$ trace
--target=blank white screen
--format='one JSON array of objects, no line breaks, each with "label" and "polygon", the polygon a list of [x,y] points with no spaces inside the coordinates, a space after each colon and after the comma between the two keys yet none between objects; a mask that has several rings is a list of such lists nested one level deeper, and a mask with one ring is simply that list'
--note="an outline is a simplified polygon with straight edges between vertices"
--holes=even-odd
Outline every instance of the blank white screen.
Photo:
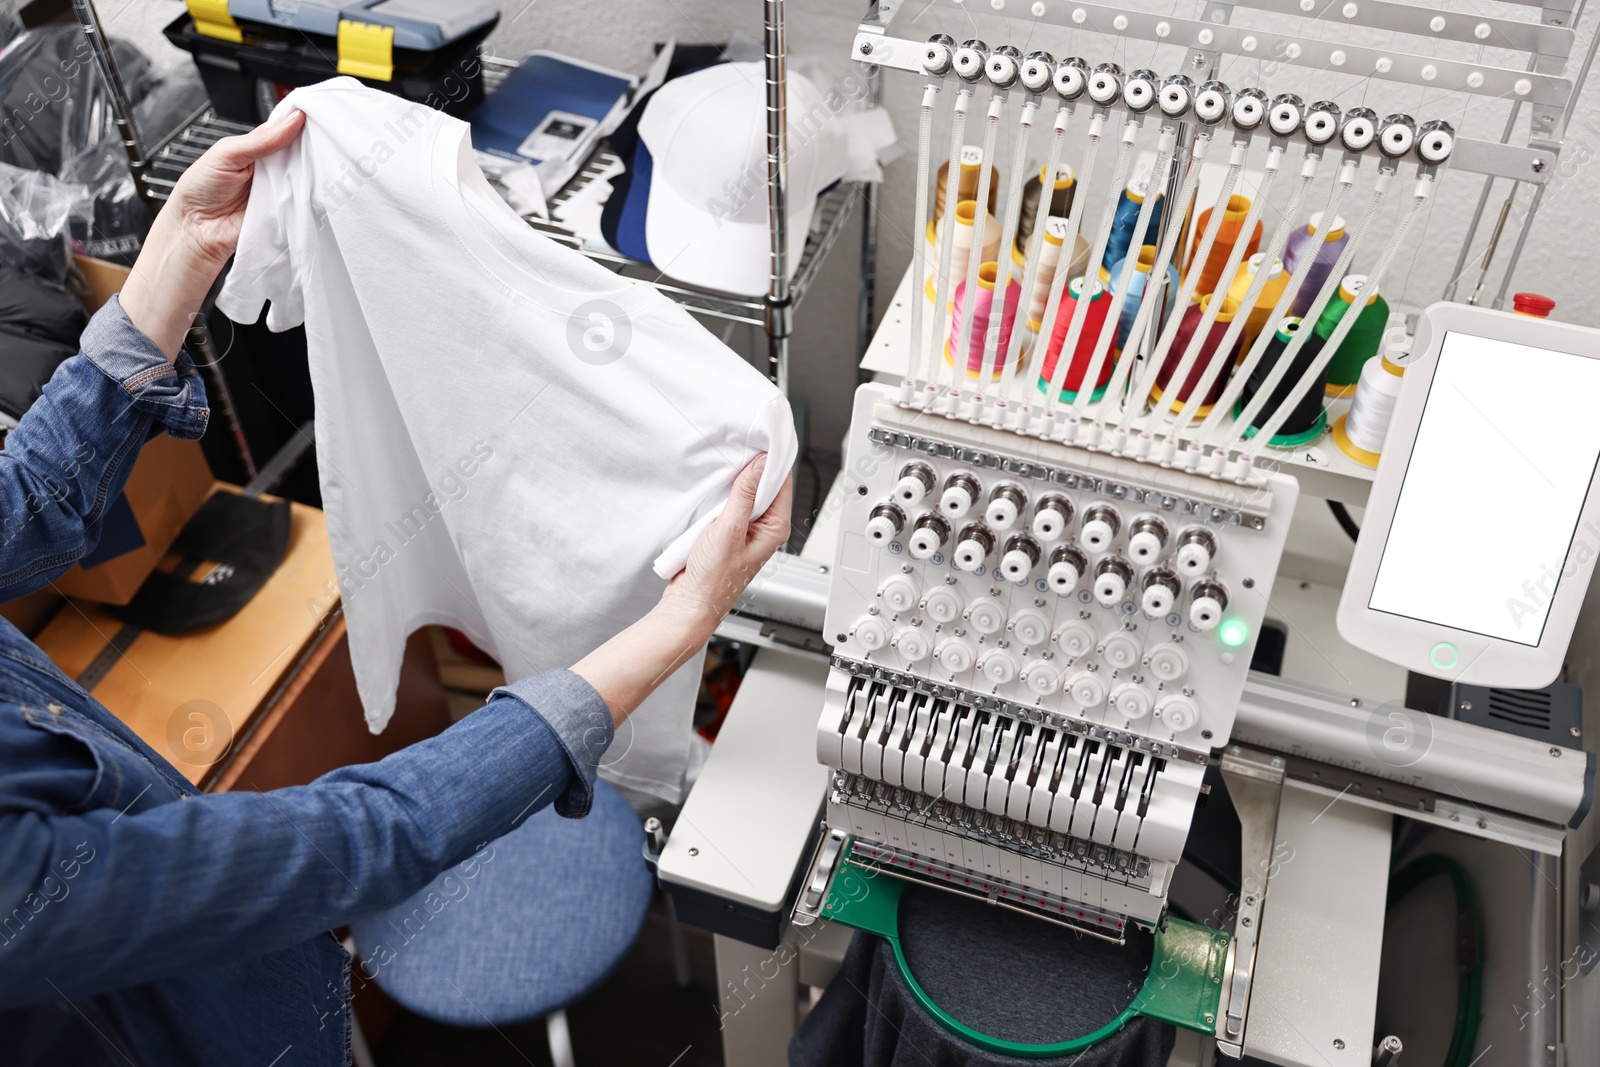
[{"label": "blank white screen", "polygon": [[1538,645],[1600,452],[1600,421],[1594,406],[1600,399],[1600,360],[1452,332],[1446,334],[1369,602],[1369,608],[1530,646]]}]

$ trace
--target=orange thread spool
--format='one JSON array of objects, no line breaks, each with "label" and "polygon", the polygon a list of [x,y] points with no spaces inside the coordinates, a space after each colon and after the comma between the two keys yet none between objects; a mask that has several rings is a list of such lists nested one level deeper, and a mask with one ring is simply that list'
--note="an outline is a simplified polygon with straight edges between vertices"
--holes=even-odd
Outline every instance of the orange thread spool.
[{"label": "orange thread spool", "polygon": [[[1229,199],[1217,236],[1207,260],[1201,267],[1195,290],[1196,296],[1203,296],[1216,291],[1222,271],[1233,248],[1240,239],[1244,219],[1251,206],[1250,199],[1234,194]],[[1208,208],[1199,215],[1194,240],[1184,271],[1186,279],[1195,268],[1194,258],[1201,238],[1209,224],[1213,208]],[[1259,218],[1248,239],[1244,255],[1246,258],[1258,251],[1263,229]]]}]

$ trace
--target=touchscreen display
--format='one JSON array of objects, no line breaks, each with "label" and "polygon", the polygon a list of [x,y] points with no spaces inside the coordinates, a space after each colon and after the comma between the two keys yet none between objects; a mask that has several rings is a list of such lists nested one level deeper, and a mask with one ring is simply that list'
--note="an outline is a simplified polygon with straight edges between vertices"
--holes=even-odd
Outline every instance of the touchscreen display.
[{"label": "touchscreen display", "polygon": [[1567,558],[1586,560],[1600,550],[1600,530],[1578,529],[1578,522],[1600,455],[1600,360],[1453,332],[1446,333],[1369,601],[1371,609],[1537,647]]}]

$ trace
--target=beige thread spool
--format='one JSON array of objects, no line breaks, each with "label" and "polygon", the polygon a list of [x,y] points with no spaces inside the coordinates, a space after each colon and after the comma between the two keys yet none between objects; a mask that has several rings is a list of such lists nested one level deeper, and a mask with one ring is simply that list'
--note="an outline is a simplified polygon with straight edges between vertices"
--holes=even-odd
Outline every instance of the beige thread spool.
[{"label": "beige thread spool", "polygon": [[[961,151],[957,196],[958,203],[969,200],[975,200],[980,177],[983,156],[981,147],[976,145],[964,145]],[[947,160],[939,168],[934,188],[934,200],[933,219],[937,222],[943,217],[949,164]],[[991,163],[990,168],[990,184],[988,198],[988,209],[992,214],[996,211],[1000,180],[999,171]]]},{"label": "beige thread spool", "polygon": [[[946,309],[952,304],[954,288],[965,280],[973,236],[976,208],[976,200],[963,200],[957,206],[951,249],[950,278]],[[942,235],[942,227],[930,223],[925,237],[928,243],[928,254],[924,260],[931,265],[924,286],[926,299],[931,303],[936,298],[937,274],[941,253],[939,239]],[[990,213],[985,220],[983,256],[979,263],[995,261],[1000,241],[999,224]]]}]

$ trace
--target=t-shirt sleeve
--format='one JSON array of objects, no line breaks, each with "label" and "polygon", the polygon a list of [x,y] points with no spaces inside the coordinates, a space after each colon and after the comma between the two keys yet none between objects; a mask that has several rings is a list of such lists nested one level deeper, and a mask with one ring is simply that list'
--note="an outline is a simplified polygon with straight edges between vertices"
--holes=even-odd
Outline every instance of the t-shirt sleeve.
[{"label": "t-shirt sleeve", "polygon": [[[253,323],[259,320],[264,305],[270,305],[267,324],[272,331],[282,331],[303,323],[305,312],[300,276],[302,252],[293,239],[293,224],[304,209],[306,187],[293,179],[305,166],[303,143],[311,131],[306,128],[292,145],[257,163],[235,258],[215,303],[222,312],[236,322]],[[279,121],[287,109],[284,102],[274,112],[269,122]]]},{"label": "t-shirt sleeve", "polygon": [[[798,440],[790,406],[784,395],[775,393],[758,411],[747,432],[745,450],[737,465],[730,465],[726,473],[728,490],[745,463],[761,453],[769,455],[749,518],[753,520],[764,513],[777,496],[794,465],[798,454]],[[653,569],[660,578],[670,579],[683,569],[695,542],[701,533],[722,511],[725,501],[695,522],[664,549],[654,562]]]}]

